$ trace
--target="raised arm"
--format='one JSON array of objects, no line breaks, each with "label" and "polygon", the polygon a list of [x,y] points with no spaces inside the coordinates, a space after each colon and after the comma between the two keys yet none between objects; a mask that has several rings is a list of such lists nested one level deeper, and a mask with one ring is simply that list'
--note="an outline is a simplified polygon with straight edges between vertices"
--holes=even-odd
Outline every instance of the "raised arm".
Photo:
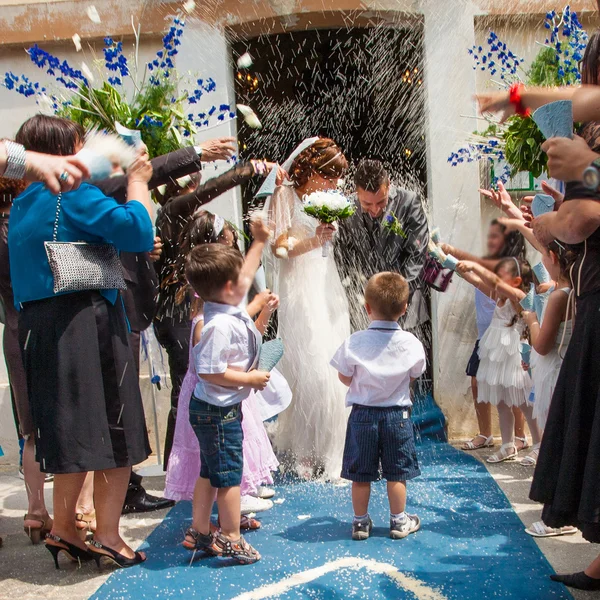
[{"label": "raised arm", "polygon": [[544,214],[533,220],[532,225],[534,235],[541,244],[546,245],[555,239],[568,244],[575,244],[582,243],[600,227],[600,200],[587,199],[570,200],[562,204],[558,211]]},{"label": "raised arm", "polygon": [[523,219],[523,214],[519,208],[514,203],[510,195],[501,182],[498,182],[498,190],[493,190],[479,189],[480,194],[488,198],[510,218]]},{"label": "raised arm", "polygon": [[482,283],[484,287],[496,293],[498,297],[503,298],[515,303],[520,302],[526,295],[523,291],[518,288],[514,288],[506,283],[491,271],[474,262],[466,261],[461,261],[456,270],[468,281],[479,288],[472,280],[478,280]]},{"label": "raised arm", "polygon": [[[201,159],[197,152],[196,148],[189,146],[155,158],[150,161],[153,169],[153,174],[148,184],[150,190],[154,189],[171,181],[199,171],[201,168]],[[96,187],[100,188],[105,195],[112,197],[121,202],[125,202],[127,195],[127,178],[124,174],[123,176],[118,176],[95,182]]]},{"label": "raised arm", "polygon": [[208,180],[204,183],[200,185],[192,192],[183,195],[170,198],[164,205],[163,210],[171,219],[190,216],[199,208],[229,190],[248,182],[257,174],[253,165],[251,162],[247,162],[238,164],[233,168],[219,176]]},{"label": "raised arm", "polygon": [[450,254],[460,261],[465,261],[474,262],[489,270],[493,271],[501,259],[494,259],[482,258],[446,243],[442,243],[440,246],[445,254]]},{"label": "raised arm", "polygon": [[514,218],[499,218],[498,221],[500,223],[505,227],[507,231],[519,231],[534,249],[543,254],[544,250],[543,245],[539,243],[532,230],[527,224],[525,220]]}]

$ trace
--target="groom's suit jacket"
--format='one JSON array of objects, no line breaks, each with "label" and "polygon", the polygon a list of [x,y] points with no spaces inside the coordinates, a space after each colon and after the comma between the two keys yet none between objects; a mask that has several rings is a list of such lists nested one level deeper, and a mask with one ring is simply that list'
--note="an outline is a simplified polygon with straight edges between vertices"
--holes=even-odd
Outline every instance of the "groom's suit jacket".
[{"label": "groom's suit jacket", "polygon": [[[409,283],[411,290],[411,303],[404,327],[413,328],[428,319],[428,312],[422,292],[424,287],[420,277],[426,258],[429,235],[427,219],[421,202],[414,192],[390,186],[388,206],[380,219],[372,219],[368,214],[363,212],[355,197],[356,211],[353,217],[340,221],[335,246],[336,263],[347,293],[353,330],[364,328],[366,324],[366,316],[362,297],[366,281],[374,274],[384,271],[392,271],[401,273]],[[388,215],[395,216],[406,234],[406,239],[383,228]]]}]

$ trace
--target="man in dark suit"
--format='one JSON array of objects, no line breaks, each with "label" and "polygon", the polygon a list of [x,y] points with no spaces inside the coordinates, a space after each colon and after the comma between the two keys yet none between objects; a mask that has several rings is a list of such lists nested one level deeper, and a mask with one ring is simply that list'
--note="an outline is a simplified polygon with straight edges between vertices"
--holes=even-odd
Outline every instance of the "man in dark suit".
[{"label": "man in dark suit", "polygon": [[[411,291],[411,303],[402,323],[405,329],[414,329],[429,319],[427,304],[424,295],[425,289],[420,277],[425,262],[429,236],[427,219],[422,205],[416,193],[392,185],[388,174],[381,162],[367,159],[360,161],[355,175],[356,195],[356,211],[353,216],[340,222],[336,245],[336,260],[342,281],[347,291],[351,321],[353,331],[366,328],[368,321],[362,296],[366,281],[377,272],[392,271],[401,273],[409,283]],[[402,232],[392,232],[385,226],[391,221],[401,226]]]},{"label": "man in dark suit", "polygon": [[[130,327],[130,342],[139,376],[140,334],[151,325],[156,311],[156,296],[158,285],[157,275],[152,263],[152,257],[147,253],[130,253],[122,252],[121,257],[127,289],[122,293],[123,300]],[[149,183],[150,190],[173,183],[178,179],[199,171],[202,162],[229,159],[235,150],[232,144],[235,138],[221,138],[208,141],[199,146],[190,146],[151,160],[153,175]],[[154,511],[174,505],[173,501],[148,494],[141,484],[142,478],[132,471],[123,513]],[[122,202],[126,202],[127,180],[126,176],[118,176],[94,183],[106,194]]]}]

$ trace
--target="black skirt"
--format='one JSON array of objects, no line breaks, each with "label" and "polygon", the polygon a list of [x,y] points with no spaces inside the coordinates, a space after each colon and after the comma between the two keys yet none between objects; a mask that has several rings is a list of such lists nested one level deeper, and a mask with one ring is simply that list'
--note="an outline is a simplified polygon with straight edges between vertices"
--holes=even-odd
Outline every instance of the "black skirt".
[{"label": "black skirt", "polygon": [[19,321],[19,334],[22,347],[35,435],[36,457],[44,472],[59,474],[101,470],[135,465],[146,459],[150,451],[137,372],[129,343],[124,310],[120,297],[114,306],[96,291],[90,291],[63,295],[24,304]]},{"label": "black skirt", "polygon": [[544,503],[542,519],[550,527],[575,526],[581,530],[584,538],[591,542],[600,543],[600,292],[581,297],[577,302],[577,311],[572,338],[564,359],[551,404],[530,494],[531,499]]}]

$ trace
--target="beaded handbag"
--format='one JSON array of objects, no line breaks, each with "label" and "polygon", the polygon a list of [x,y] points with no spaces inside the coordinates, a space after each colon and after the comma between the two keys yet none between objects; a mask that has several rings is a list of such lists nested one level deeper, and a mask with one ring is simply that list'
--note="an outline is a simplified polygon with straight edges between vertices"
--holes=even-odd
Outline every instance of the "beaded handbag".
[{"label": "beaded handbag", "polygon": [[54,281],[54,293],[74,292],[87,290],[126,289],[122,266],[115,246],[107,243],[69,242],[57,242],[58,224],[61,207],[62,194],[58,193],[57,206],[53,235],[53,240],[44,242],[47,257]]}]

